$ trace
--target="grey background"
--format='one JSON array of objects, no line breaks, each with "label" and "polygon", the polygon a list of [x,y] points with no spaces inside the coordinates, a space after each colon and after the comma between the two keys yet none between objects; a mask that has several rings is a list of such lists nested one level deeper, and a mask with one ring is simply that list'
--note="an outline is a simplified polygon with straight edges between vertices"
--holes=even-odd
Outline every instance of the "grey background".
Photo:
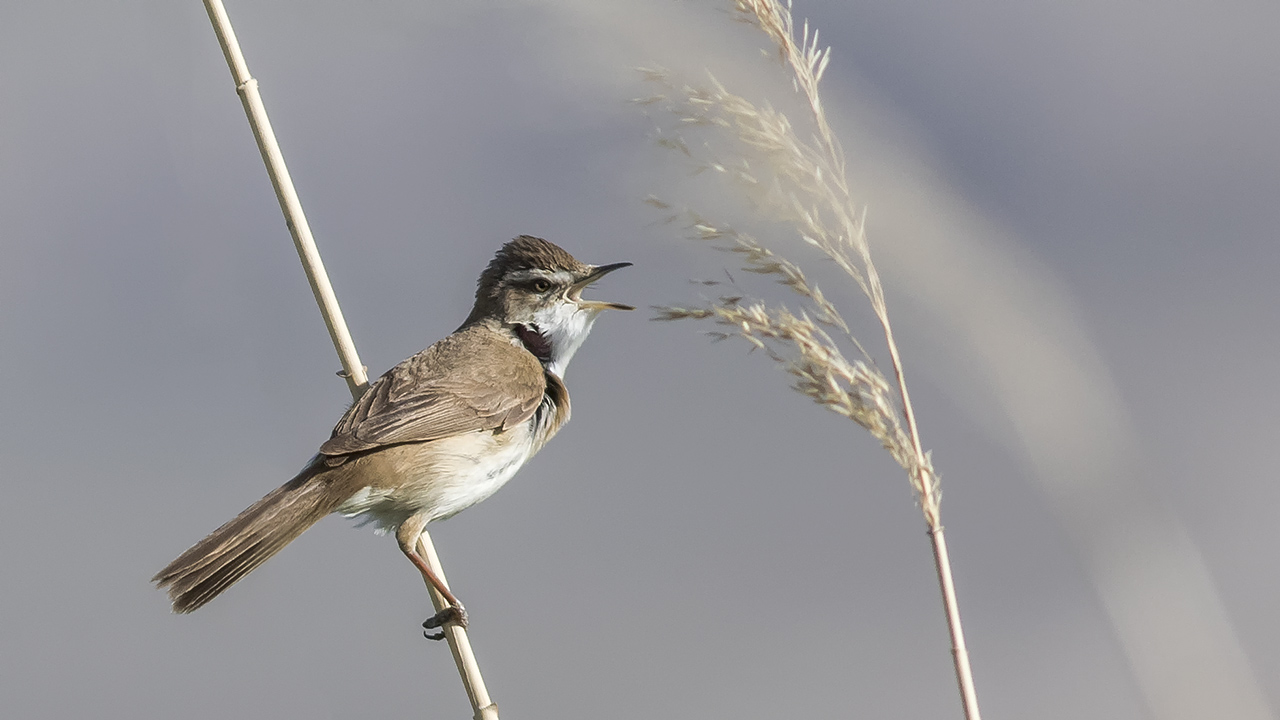
[{"label": "grey background", "polygon": [[[1223,672],[1258,701],[1280,707],[1280,584],[1272,525],[1279,337],[1276,325],[1280,170],[1277,7],[1264,3],[981,3],[803,3],[836,51],[824,90],[859,188],[865,191],[924,431],[947,490],[943,507],[980,695],[988,718],[1173,718],[1149,695],[1097,577],[1109,558],[1152,538],[1182,538],[1161,591],[1129,596],[1172,648],[1187,648],[1178,619],[1196,615],[1252,665]],[[0,7],[0,450],[5,505],[0,531],[0,705],[6,718],[469,716],[447,649],[417,635],[428,602],[419,579],[389,540],[329,517],[226,596],[192,616],[176,617],[146,579],[184,548],[294,473],[325,437],[349,399],[200,3],[6,3]],[[789,392],[783,375],[736,344],[709,345],[694,325],[648,323],[647,311],[603,317],[568,375],[576,419],[504,491],[433,531],[452,583],[471,611],[475,649],[504,717],[958,717],[945,631],[922,523],[900,471],[857,429]],[[496,2],[442,5],[386,1],[229,3],[363,359],[374,375],[452,330],[468,311],[475,277],[501,242],[518,233],[542,234],[589,262],[634,261],[594,294],[641,306],[697,299],[688,278],[716,276],[727,259],[679,239],[640,199],[695,184],[647,139],[654,121],[625,101],[648,93],[631,68],[657,62],[696,80],[707,67],[751,96],[789,103],[785,75],[755,51],[763,39],[701,3]],[[1054,478],[1053,437],[1067,462],[1113,440],[1117,457],[1087,503]],[[1011,329],[993,358],[973,350],[965,312]],[[1218,593],[1163,615],[1201,577]],[[1170,693],[1219,698],[1173,670]],[[1049,421],[1035,431],[1011,407],[1026,398]],[[832,293],[856,304],[835,275],[817,270]],[[1008,395],[1009,368],[1027,370],[1022,391]],[[1178,702],[1189,718],[1235,716]]]}]

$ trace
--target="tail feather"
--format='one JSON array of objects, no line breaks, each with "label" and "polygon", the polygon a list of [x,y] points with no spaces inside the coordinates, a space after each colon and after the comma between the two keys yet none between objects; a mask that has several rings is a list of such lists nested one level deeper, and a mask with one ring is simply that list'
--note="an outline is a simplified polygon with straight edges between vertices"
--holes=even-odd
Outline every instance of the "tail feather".
[{"label": "tail feather", "polygon": [[186,613],[201,607],[274,555],[318,520],[335,509],[345,498],[331,491],[330,483],[318,474],[324,469],[313,464],[289,482],[273,491],[183,553],[151,579],[158,587],[167,589],[175,612]]}]

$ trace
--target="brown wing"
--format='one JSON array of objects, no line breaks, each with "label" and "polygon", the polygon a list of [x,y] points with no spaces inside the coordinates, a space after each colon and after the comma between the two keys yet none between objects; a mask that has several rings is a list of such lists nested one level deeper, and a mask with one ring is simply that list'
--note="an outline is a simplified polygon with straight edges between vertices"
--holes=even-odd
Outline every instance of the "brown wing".
[{"label": "brown wing", "polygon": [[542,366],[532,355],[485,328],[468,328],[444,339],[387,371],[345,414],[319,452],[325,456],[338,456],[391,444],[428,441],[472,431],[510,428],[529,419],[540,404],[546,385]]}]

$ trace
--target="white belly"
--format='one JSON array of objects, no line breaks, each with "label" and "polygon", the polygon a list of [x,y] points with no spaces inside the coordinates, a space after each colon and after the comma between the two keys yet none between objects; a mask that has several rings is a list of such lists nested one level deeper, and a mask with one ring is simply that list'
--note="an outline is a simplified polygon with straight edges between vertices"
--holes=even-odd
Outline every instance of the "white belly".
[{"label": "white belly", "polygon": [[530,425],[524,424],[499,436],[491,432],[477,432],[426,443],[390,447],[368,456],[367,460],[381,474],[395,476],[395,481],[378,483],[358,491],[335,511],[358,519],[360,524],[375,523],[382,532],[393,530],[411,515],[425,513],[428,522],[449,517],[489,497],[513,477],[535,451]]}]

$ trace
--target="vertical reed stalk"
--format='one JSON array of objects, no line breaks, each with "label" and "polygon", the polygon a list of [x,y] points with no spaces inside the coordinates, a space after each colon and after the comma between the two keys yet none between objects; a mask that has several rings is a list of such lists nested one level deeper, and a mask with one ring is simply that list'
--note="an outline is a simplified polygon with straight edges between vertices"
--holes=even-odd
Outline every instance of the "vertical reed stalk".
[{"label": "vertical reed stalk", "polygon": [[[367,373],[359,358],[321,259],[270,123],[258,89],[258,82],[251,75],[221,0],[203,0],[227,61],[254,135],[307,277],[342,365],[344,377],[354,399],[358,400],[368,387]],[[464,628],[451,623],[444,631],[477,720],[498,720],[497,706],[490,699]],[[443,581],[444,573],[429,534],[424,530],[418,541],[418,551],[435,574]],[[433,605],[438,612],[449,604],[428,584]]]}]

